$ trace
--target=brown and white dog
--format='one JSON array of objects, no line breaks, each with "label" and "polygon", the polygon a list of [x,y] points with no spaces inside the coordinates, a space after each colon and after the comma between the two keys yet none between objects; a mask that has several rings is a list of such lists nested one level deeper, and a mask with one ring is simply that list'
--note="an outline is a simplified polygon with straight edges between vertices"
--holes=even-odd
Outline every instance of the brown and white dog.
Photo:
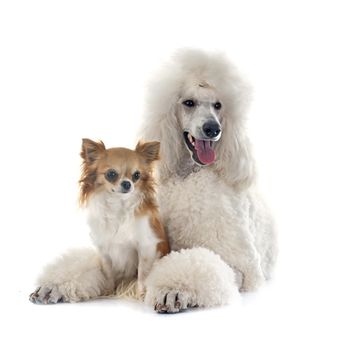
[{"label": "brown and white dog", "polygon": [[[91,237],[99,253],[100,267],[103,271],[103,275],[108,286],[102,294],[109,294],[117,287],[120,282],[137,277],[138,292],[141,296],[145,292],[144,283],[155,260],[169,253],[169,246],[164,229],[159,219],[155,188],[155,183],[153,174],[155,161],[159,159],[159,142],[138,143],[135,150],[123,148],[114,148],[106,149],[102,141],[97,142],[87,139],[83,139],[81,154],[83,160],[80,184],[80,204],[88,208],[88,221],[91,231]],[[37,303],[54,303],[58,301],[66,301],[65,293],[60,288],[48,290],[40,288],[31,295],[30,300]],[[79,299],[85,299],[83,295],[78,295]],[[90,274],[98,278],[98,274]]]}]

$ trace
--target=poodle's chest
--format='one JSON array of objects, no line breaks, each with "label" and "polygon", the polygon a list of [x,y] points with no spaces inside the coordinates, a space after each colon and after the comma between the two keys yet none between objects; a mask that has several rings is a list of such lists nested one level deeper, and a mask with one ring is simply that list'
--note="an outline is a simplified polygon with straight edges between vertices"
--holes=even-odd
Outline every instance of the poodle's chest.
[{"label": "poodle's chest", "polygon": [[161,186],[159,191],[160,201],[160,208],[163,221],[167,228],[168,233],[173,249],[199,245],[215,245],[218,240],[227,239],[227,235],[232,235],[232,230],[234,226],[247,224],[249,209],[249,205],[246,195],[242,194],[237,194],[232,188],[227,185],[216,175],[207,171],[199,171],[201,172],[192,174],[184,179],[174,179]]}]

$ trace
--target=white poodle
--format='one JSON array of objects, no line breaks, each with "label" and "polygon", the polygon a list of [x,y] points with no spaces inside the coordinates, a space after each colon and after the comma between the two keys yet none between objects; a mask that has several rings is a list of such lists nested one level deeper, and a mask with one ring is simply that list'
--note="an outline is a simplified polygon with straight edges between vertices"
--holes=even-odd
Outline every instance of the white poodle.
[{"label": "white poodle", "polygon": [[[176,312],[191,306],[207,307],[226,303],[239,291],[253,291],[265,280],[269,278],[276,259],[276,242],[272,218],[263,202],[257,195],[254,184],[255,170],[249,142],[244,127],[247,104],[249,96],[247,86],[243,83],[234,67],[221,54],[210,54],[195,50],[182,50],[175,55],[172,62],[166,66],[150,87],[146,114],[141,136],[146,140],[157,140],[161,142],[161,160],[159,172],[159,199],[162,221],[166,228],[172,252],[158,261],[154,266],[146,282],[146,302],[160,312]],[[110,293],[110,281],[96,252],[82,250],[69,253],[52,265],[48,266],[40,278],[37,300],[47,302],[85,300]]]},{"label": "white poodle", "polygon": [[237,288],[242,291],[253,291],[265,280],[269,278],[276,259],[276,241],[273,221],[265,205],[255,191],[255,167],[251,152],[249,140],[245,132],[245,115],[249,98],[249,89],[241,80],[235,68],[221,54],[210,54],[195,50],[181,50],[156,78],[150,87],[145,121],[142,129],[142,137],[147,140],[157,140],[161,142],[161,160],[159,198],[162,219],[168,234],[172,250],[181,253],[172,253],[158,262],[149,277],[146,301],[160,311],[173,312],[188,306],[210,306],[224,304]]}]

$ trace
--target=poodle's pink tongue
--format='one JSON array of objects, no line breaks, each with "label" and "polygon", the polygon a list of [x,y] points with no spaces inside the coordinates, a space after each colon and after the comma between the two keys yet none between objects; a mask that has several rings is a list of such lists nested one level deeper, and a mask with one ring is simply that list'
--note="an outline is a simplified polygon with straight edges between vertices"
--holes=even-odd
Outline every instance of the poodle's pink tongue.
[{"label": "poodle's pink tongue", "polygon": [[197,152],[197,155],[200,161],[204,164],[210,164],[214,162],[215,160],[215,152],[212,148],[210,141],[196,139],[195,142],[195,148]]}]

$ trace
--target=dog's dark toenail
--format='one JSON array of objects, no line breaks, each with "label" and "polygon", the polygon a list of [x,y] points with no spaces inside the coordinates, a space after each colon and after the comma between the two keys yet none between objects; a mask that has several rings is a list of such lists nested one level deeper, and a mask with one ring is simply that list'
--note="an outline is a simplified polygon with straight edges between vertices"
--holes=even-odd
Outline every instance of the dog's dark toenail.
[{"label": "dog's dark toenail", "polygon": [[180,309],[181,305],[181,304],[178,297],[178,292],[175,297],[175,303],[174,304],[175,308]]}]

